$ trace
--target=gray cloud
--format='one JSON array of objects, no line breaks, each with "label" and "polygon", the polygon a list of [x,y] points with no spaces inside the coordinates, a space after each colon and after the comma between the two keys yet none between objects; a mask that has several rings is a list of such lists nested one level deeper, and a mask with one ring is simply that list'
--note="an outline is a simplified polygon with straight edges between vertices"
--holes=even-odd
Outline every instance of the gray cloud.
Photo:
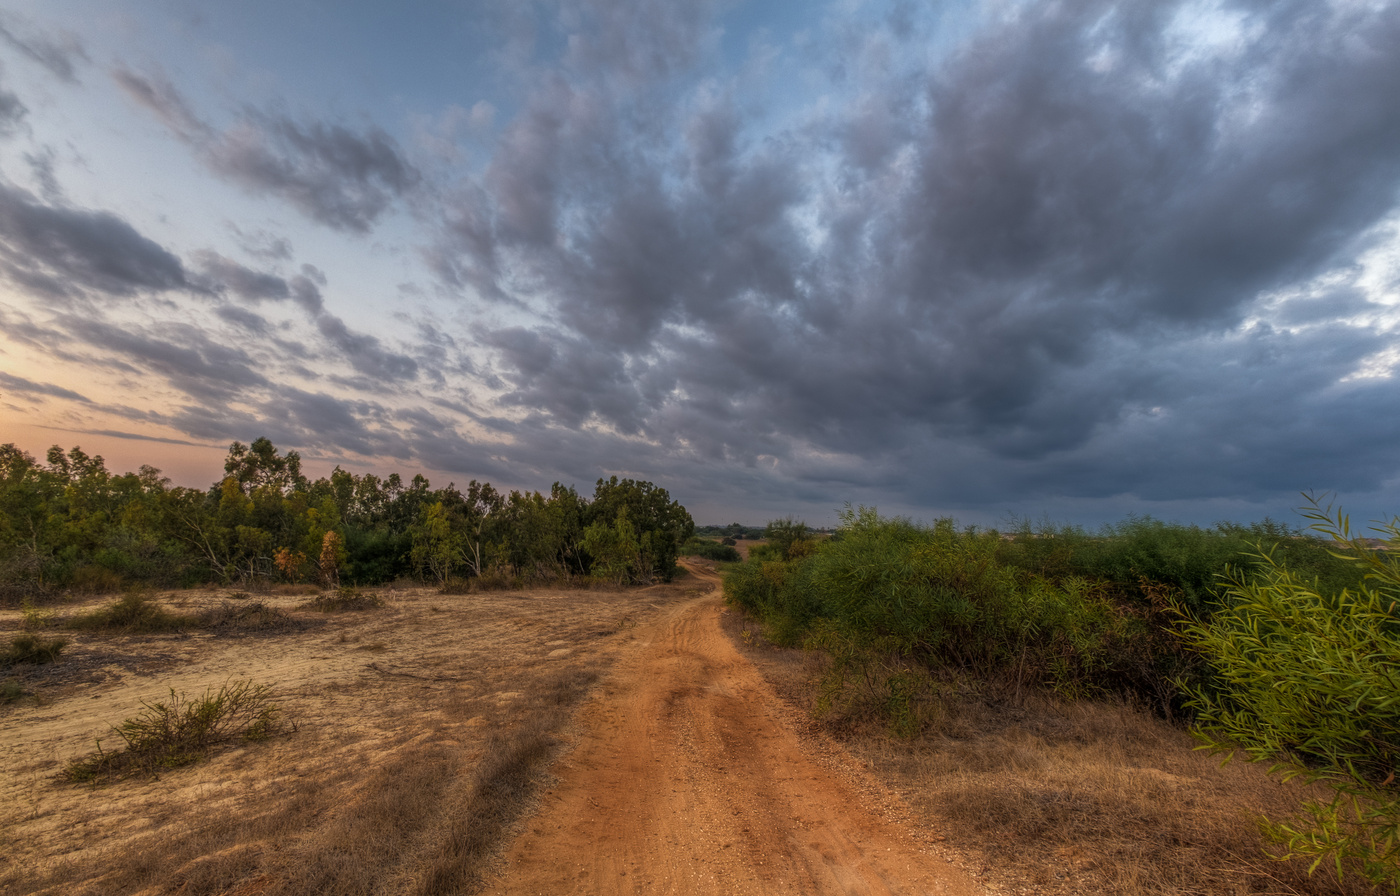
[{"label": "gray cloud", "polygon": [[311,218],[336,229],[365,234],[393,202],[411,192],[421,180],[421,174],[403,155],[393,137],[376,126],[358,132],[342,125],[319,122],[300,122],[286,116],[246,109],[237,125],[221,132],[202,121],[174,86],[162,78],[143,76],[119,67],[112,76],[132,100],[156,114],[177,136],[192,146],[212,171],[254,192],[278,196]]},{"label": "gray cloud", "polygon": [[[1237,42],[1189,55],[1172,27],[1181,4],[1088,2],[1024,7],[987,20],[936,69],[896,57],[910,27],[893,20],[878,64],[848,56],[839,74],[850,98],[791,131],[755,139],[756,119],[722,87],[703,85],[678,103],[674,91],[633,76],[680,33],[691,45],[684,66],[704,55],[705,29],[670,20],[607,44],[582,18],[566,62],[577,78],[543,79],[504,135],[486,174],[452,200],[429,258],[447,285],[499,300],[528,295],[548,308],[539,326],[501,326],[482,335],[508,385],[502,400],[555,439],[591,420],[652,440],[674,460],[775,464],[774,481],[881,484],[928,500],[984,501],[1061,486],[1081,495],[1260,495],[1326,483],[1297,482],[1324,465],[1318,451],[1260,437],[1230,440],[1224,434],[1251,421],[1240,406],[1270,408],[1256,432],[1332,433],[1364,402],[1393,404],[1396,386],[1386,379],[1333,395],[1358,358],[1386,344],[1381,331],[1331,326],[1331,347],[1272,330],[1236,335],[1260,296],[1349,263],[1371,229],[1397,208],[1400,166],[1400,7],[1229,6],[1245,18]],[[1332,320],[1367,304],[1355,294],[1279,313]],[[1338,487],[1375,485],[1391,468],[1370,454]],[[930,469],[940,452],[974,472],[948,479]],[[1358,422],[1356,433],[1385,438],[1384,428]],[[1311,352],[1299,371],[1286,366],[1294,351]]]},{"label": "gray cloud", "polygon": [[91,400],[77,392],[51,384],[39,383],[17,376],[0,371],[0,388],[29,395],[50,396],[72,400],[91,405]]},{"label": "gray cloud", "polygon": [[328,313],[321,313],[316,320],[317,328],[328,341],[342,351],[347,359],[357,371],[379,382],[387,381],[394,382],[413,380],[418,375],[418,363],[411,357],[386,350],[378,339],[372,335],[354,332],[339,318]]},{"label": "gray cloud", "polygon": [[[0,138],[6,138],[19,131],[28,112],[27,108],[16,94],[0,86]],[[3,67],[0,67],[0,79],[4,74]]]},{"label": "gray cloud", "polygon": [[0,40],[24,56],[42,66],[59,79],[69,83],[77,83],[77,64],[89,61],[86,51],[76,37],[66,33],[62,37],[55,39],[35,32],[20,22],[12,15],[0,14]]},{"label": "gray cloud", "polygon": [[45,204],[21,189],[0,182],[0,265],[12,280],[38,292],[56,297],[72,296],[74,287],[91,289],[114,296],[128,296],[140,291],[161,291],[191,287],[180,260],[116,215],[109,212]]},{"label": "gray cloud", "polygon": [[229,290],[244,300],[256,302],[267,300],[285,300],[291,298],[292,291],[286,280],[279,276],[251,269],[211,251],[206,250],[195,253],[195,258],[212,288]]}]

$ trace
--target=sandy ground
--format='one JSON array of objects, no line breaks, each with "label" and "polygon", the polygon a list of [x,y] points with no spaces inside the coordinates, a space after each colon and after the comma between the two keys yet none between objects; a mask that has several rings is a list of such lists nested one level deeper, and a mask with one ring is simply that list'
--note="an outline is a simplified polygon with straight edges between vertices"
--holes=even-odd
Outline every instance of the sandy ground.
[{"label": "sandy ground", "polygon": [[[880,788],[872,781],[852,780],[855,770],[816,755],[798,734],[793,713],[781,704],[750,663],[739,655],[719,625],[723,608],[717,595],[679,604],[653,624],[582,713],[577,747],[555,768],[559,781],[508,855],[506,872],[486,891],[493,894],[768,894],[972,894],[982,890],[961,871],[930,854],[916,834],[872,802]],[[691,569],[698,576],[715,579],[697,566]]]},{"label": "sandy ground", "polygon": [[[461,823],[465,793],[494,733],[527,720],[536,683],[575,671],[603,677],[577,716],[535,810],[516,824],[519,834],[487,880],[487,892],[498,894],[976,893],[979,886],[929,849],[933,834],[908,823],[900,804],[837,748],[802,733],[809,721],[776,695],[723,632],[718,580],[708,563],[692,562],[690,577],[649,589],[442,594],[426,589],[386,592],[382,610],[326,615],[305,608],[306,596],[256,595],[293,620],[284,630],[131,636],[76,635],[59,663],[26,672],[31,698],[0,711],[0,894],[260,894],[314,892],[416,893],[425,886],[425,869],[443,850],[444,832]],[[297,732],[268,742],[236,747],[195,766],[98,787],[63,784],[55,776],[102,737],[113,745],[110,727],[173,690],[196,694],[239,678],[270,685]],[[407,775],[430,766],[442,775],[423,786],[412,829],[393,830],[400,811],[391,804]],[[161,601],[189,612],[230,599],[230,594],[163,594]],[[18,612],[0,613],[0,638],[19,629]],[[357,867],[347,871],[344,848],[353,839]]]}]

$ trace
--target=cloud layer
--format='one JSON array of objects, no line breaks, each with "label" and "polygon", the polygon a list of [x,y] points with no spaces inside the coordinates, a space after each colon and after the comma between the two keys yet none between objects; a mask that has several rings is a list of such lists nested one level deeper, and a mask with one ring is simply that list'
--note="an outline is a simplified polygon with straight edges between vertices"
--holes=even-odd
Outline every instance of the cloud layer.
[{"label": "cloud layer", "polygon": [[[795,30],[733,33],[737,16],[764,8],[598,2],[542,4],[485,17],[503,28],[492,59],[503,94],[455,97],[451,109],[487,109],[450,154],[417,123],[302,115],[237,97],[213,100],[149,65],[118,58],[109,81],[210,176],[345,242],[346,260],[301,257],[294,248],[325,238],[269,228],[268,219],[231,222],[227,244],[162,245],[115,208],[84,207],[57,191],[0,181],[0,267],[18,299],[6,303],[14,340],[58,359],[103,358],[132,378],[160,381],[170,405],[112,411],[190,438],[220,441],[266,433],[289,446],[356,453],[516,483],[620,471],[666,480],[740,514],[858,502],[979,511],[1064,506],[1112,517],[1125,508],[1275,508],[1303,488],[1332,489],[1380,502],[1393,491],[1400,402],[1393,375],[1400,258],[1400,5],[1341,2],[988,4],[957,18],[929,19],[913,8],[827,10]],[[351,261],[369,239],[405,274],[390,296],[356,301]],[[86,50],[28,32],[29,60],[71,86]],[[0,131],[15,143],[36,116],[28,96],[0,79]],[[52,402],[86,395],[7,367],[7,388]]]}]

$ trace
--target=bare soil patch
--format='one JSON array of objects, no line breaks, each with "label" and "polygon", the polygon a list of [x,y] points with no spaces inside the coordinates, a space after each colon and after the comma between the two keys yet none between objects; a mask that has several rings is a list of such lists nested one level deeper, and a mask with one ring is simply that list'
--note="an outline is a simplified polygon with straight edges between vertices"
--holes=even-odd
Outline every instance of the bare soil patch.
[{"label": "bare soil patch", "polygon": [[[1220,758],[1197,751],[1191,735],[1139,708],[1113,703],[1065,703],[1039,696],[997,700],[971,695],[952,704],[931,732],[911,741],[891,736],[877,713],[854,710],[813,723],[815,737],[833,738],[908,808],[914,830],[941,833],[936,851],[1000,893],[1058,895],[1082,894],[1242,896],[1248,894],[1331,896],[1380,893],[1353,876],[1341,884],[1327,867],[1309,877],[1305,863],[1278,863],[1268,859],[1254,819],[1261,813],[1286,818],[1309,796],[1322,797],[1324,792],[1270,778],[1265,767],[1236,761],[1222,767]],[[727,634],[780,697],[808,716],[816,705],[823,662],[819,655],[770,646],[755,623],[736,613],[724,617]]]},{"label": "bare soil patch", "polygon": [[[651,620],[702,593],[695,580],[643,589],[498,592],[453,596],[426,589],[369,589],[384,599],[384,607],[337,613],[318,612],[305,594],[231,595],[225,591],[164,593],[153,597],[171,610],[209,620],[210,627],[147,635],[64,632],[70,643],[56,663],[10,670],[30,695],[0,708],[0,835],[8,846],[0,860],[0,894],[432,893],[470,890],[529,802],[578,702]],[[237,679],[268,685],[296,733],[226,750],[197,765],[101,786],[61,784],[58,773],[104,738],[104,749],[119,743],[109,729],[172,691],[195,695]],[[19,611],[0,611],[0,638],[7,642],[22,626]],[[61,618],[111,603],[109,597],[52,608]]]},{"label": "bare soil patch", "polygon": [[[558,780],[507,855],[507,868],[486,890],[493,894],[970,894],[982,892],[965,874],[927,851],[927,837],[912,836],[896,804],[836,746],[805,741],[798,735],[806,720],[782,703],[725,636],[720,620],[726,613],[716,594],[674,607],[650,627],[644,641],[628,652],[580,713],[578,743],[555,767]],[[715,580],[702,564],[687,560],[696,575]]]}]

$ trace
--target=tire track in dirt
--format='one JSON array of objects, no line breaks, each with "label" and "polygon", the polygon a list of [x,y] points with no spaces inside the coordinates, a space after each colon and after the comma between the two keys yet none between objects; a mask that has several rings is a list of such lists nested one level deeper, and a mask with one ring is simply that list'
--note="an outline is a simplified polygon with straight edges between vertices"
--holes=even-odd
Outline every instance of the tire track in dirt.
[{"label": "tire track in dirt", "polygon": [[[492,894],[771,894],[970,894],[983,892],[963,871],[921,850],[911,832],[869,810],[856,788],[814,758],[783,718],[776,696],[725,636],[718,622],[723,609],[717,593],[681,605],[638,634],[637,651],[623,659],[600,691],[581,712],[578,745],[554,768],[558,782],[507,854],[505,872],[485,891]],[[692,567],[696,576],[717,585],[714,573]]]}]

